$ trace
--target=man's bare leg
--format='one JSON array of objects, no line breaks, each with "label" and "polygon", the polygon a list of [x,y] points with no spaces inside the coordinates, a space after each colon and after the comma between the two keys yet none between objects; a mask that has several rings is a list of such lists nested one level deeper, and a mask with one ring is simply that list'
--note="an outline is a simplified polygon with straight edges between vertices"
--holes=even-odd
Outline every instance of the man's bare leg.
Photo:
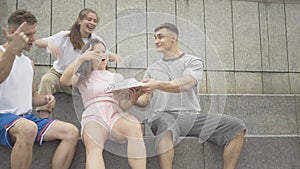
[{"label": "man's bare leg", "polygon": [[174,156],[174,147],[172,139],[172,135],[171,131],[167,131],[164,135],[160,141],[158,145],[157,151],[159,155],[158,157],[159,161],[160,169],[172,169],[172,167]]},{"label": "man's bare leg", "polygon": [[240,133],[230,141],[228,145],[224,148],[223,157],[223,169],[234,169],[235,167],[241,152],[243,145],[245,133],[245,131],[243,131]]},{"label": "man's bare leg", "polygon": [[22,168],[25,169],[29,169],[31,165],[32,159],[32,154],[33,146],[37,133],[38,128],[36,124],[30,121],[25,119],[20,119],[9,131],[9,133],[13,142],[15,142],[15,143],[12,149],[11,158],[11,168],[14,169],[18,169]]},{"label": "man's bare leg", "polygon": [[69,123],[64,122],[60,121],[57,121],[53,123],[53,124],[49,129],[45,135],[44,140],[45,141],[57,140],[61,140],[61,141],[56,150],[53,157],[52,162],[52,168],[55,169],[67,169],[70,167],[75,151],[79,136],[79,133],[77,127]]}]

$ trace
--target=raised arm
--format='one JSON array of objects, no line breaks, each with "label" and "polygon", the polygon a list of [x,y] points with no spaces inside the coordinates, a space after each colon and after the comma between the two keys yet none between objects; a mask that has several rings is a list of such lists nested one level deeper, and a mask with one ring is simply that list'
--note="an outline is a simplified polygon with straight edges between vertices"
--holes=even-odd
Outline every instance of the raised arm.
[{"label": "raised arm", "polygon": [[78,58],[67,67],[60,78],[60,82],[64,85],[67,86],[71,86],[77,83],[78,79],[76,75],[75,74],[75,73],[77,70],[79,66],[82,62],[79,56]]},{"label": "raised arm", "polygon": [[2,30],[5,37],[7,41],[5,44],[6,45],[6,49],[5,52],[1,51],[0,52],[0,84],[5,81],[9,74],[10,74],[16,55],[20,55],[25,47],[28,41],[28,37],[24,34],[23,29],[26,22],[23,22],[14,33],[10,34],[3,28]]},{"label": "raised arm", "polygon": [[34,43],[37,47],[42,48],[47,48],[48,51],[52,53],[55,57],[60,57],[61,55],[61,53],[58,47],[54,44],[47,41],[43,39],[38,39],[40,40],[36,40]]},{"label": "raised arm", "polygon": [[100,62],[100,58],[101,58],[103,54],[99,53],[99,51],[92,51],[88,50],[80,56],[66,68],[60,79],[61,83],[67,86],[72,86],[76,85],[78,80],[78,76],[76,73],[78,69],[83,62],[88,60],[92,60],[93,67],[93,71],[97,69]]},{"label": "raised arm", "polygon": [[37,47],[42,48],[46,48],[48,46],[48,42],[42,39],[39,39],[34,42],[34,43]]},{"label": "raised arm", "polygon": [[11,48],[7,48],[5,52],[1,51],[0,52],[0,84],[5,81],[9,74],[10,74],[17,52]]}]

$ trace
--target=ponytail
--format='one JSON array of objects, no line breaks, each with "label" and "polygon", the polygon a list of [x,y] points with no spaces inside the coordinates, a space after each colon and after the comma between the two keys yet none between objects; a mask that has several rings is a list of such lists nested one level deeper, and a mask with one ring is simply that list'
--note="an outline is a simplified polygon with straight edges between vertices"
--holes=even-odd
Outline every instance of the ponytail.
[{"label": "ponytail", "polygon": [[[85,9],[81,10],[79,14],[77,19],[70,29],[70,33],[66,35],[66,37],[70,37],[70,40],[74,48],[74,50],[79,49],[80,51],[83,47],[85,43],[83,42],[80,30],[80,23],[79,25],[78,20],[83,20],[86,16],[87,18],[88,13],[95,13],[97,16],[97,14],[94,10],[87,8],[83,8]],[[89,38],[91,38],[91,35],[89,35]]]}]

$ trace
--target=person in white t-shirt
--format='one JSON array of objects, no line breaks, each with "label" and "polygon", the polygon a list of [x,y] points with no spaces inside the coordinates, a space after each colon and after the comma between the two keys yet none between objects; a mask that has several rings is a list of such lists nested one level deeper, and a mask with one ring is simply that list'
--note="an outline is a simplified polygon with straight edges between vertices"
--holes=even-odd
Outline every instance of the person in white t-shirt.
[{"label": "person in white t-shirt", "polygon": [[72,124],[57,120],[45,118],[36,118],[32,112],[32,106],[45,106],[50,109],[54,107],[55,103],[55,99],[53,95],[39,95],[35,90],[33,80],[34,72],[33,63],[28,57],[23,54],[23,50],[29,51],[34,41],[34,36],[36,32],[36,27],[37,19],[31,12],[21,9],[17,9],[8,17],[8,32],[3,27],[3,33],[7,40],[3,45],[0,45],[0,133],[0,145],[8,146],[12,148],[10,165],[12,169],[29,169],[32,161],[33,147],[35,141],[41,145],[48,141],[61,140],[53,156],[52,165],[52,169],[65,169],[69,168],[73,158],[79,135],[78,129]]},{"label": "person in white t-shirt", "polygon": [[[59,80],[62,74],[68,65],[72,63],[80,54],[84,45],[91,39],[95,39],[96,38],[103,42],[102,38],[93,33],[96,27],[99,20],[97,14],[93,9],[85,8],[81,10],[76,21],[72,26],[70,30],[66,31],[62,31],[55,34],[49,37],[46,37],[35,41],[35,46],[42,48],[46,48],[48,52],[55,56],[58,59],[53,63],[53,67],[43,76],[39,85],[38,94],[53,94],[59,92],[64,92],[72,95],[72,87],[64,86]],[[40,117],[45,118],[49,118],[51,113],[52,113],[52,109],[47,108],[43,106],[36,109]],[[109,60],[113,61],[117,59],[116,55],[110,53]]]}]

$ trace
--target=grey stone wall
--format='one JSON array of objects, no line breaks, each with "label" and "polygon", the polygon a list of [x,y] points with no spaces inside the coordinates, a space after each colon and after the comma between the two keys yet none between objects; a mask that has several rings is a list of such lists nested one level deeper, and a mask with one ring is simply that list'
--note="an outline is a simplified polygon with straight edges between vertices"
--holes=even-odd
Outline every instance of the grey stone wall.
[{"label": "grey stone wall", "polygon": [[[294,0],[165,0],[70,0],[61,1],[57,0],[0,0],[0,25],[7,28],[6,20],[10,12],[17,8],[24,8],[30,10],[37,16],[38,21],[36,39],[54,34],[61,30],[67,30],[76,19],[79,12],[85,6],[96,10],[100,17],[100,22],[95,32],[104,39],[112,51],[123,57],[123,62],[117,65],[117,71],[122,73],[127,77],[136,76],[139,80],[147,66],[162,56],[155,51],[153,35],[153,28],[161,22],[171,22],[178,25],[180,33],[180,48],[184,51],[201,57],[205,63],[205,71],[199,93],[262,94],[300,94],[300,89],[299,85],[300,79],[300,0]],[[35,48],[27,54],[36,62],[36,77],[35,82],[37,86],[41,77],[49,68],[55,59],[44,50]],[[0,43],[5,41],[1,31]],[[113,62],[110,67],[116,67]]]}]

